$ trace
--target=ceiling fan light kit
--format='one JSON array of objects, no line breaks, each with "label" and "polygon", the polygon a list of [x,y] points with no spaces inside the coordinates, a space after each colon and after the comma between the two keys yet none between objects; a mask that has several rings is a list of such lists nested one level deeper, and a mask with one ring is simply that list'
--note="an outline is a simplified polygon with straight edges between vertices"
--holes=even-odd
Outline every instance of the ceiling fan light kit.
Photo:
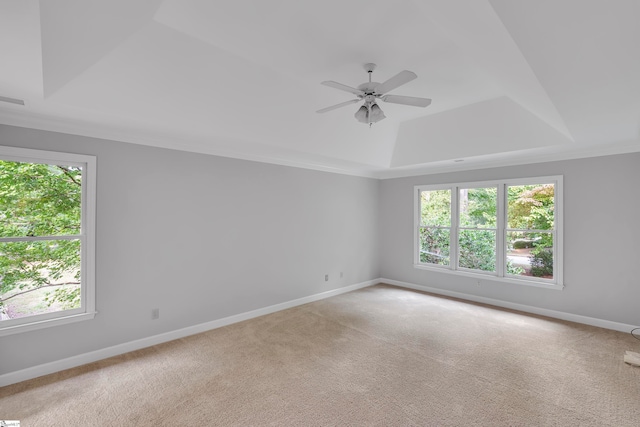
[{"label": "ceiling fan light kit", "polygon": [[359,122],[363,123],[367,123],[368,121],[369,111],[367,107],[368,106],[363,105],[358,109],[354,115],[354,116]]},{"label": "ceiling fan light kit", "polygon": [[358,109],[354,116],[358,121],[362,123],[366,123],[370,124],[378,122],[386,117],[380,107],[374,102],[367,105],[366,103]]},{"label": "ceiling fan light kit", "polygon": [[324,81],[320,84],[351,93],[357,96],[357,98],[338,104],[318,110],[317,113],[324,113],[344,106],[363,101],[363,105],[358,109],[354,115],[357,121],[370,125],[386,118],[382,110],[375,100],[380,99],[385,102],[421,107],[426,107],[431,104],[431,99],[397,95],[390,95],[386,93],[418,77],[416,74],[407,70],[401,72],[382,83],[372,82],[371,77],[373,71],[376,67],[376,64],[368,63],[363,65],[369,76],[369,81],[362,84],[355,88],[333,81]]}]

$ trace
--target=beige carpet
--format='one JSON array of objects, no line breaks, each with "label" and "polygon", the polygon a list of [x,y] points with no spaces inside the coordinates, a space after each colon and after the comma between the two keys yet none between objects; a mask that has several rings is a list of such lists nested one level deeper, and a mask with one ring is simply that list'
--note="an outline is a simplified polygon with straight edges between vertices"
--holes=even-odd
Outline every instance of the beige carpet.
[{"label": "beige carpet", "polygon": [[21,427],[62,425],[67,426],[360,426],[640,426],[640,369],[623,363],[624,350],[640,351],[640,343],[628,334],[502,310],[383,285],[378,285],[117,357],[0,389],[0,418],[21,420]]}]

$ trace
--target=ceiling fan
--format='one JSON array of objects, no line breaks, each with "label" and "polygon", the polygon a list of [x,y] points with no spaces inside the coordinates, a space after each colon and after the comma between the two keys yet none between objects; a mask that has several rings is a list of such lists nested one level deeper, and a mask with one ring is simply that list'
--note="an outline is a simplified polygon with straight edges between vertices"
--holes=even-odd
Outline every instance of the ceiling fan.
[{"label": "ceiling fan", "polygon": [[324,113],[344,106],[363,101],[363,104],[354,115],[358,122],[371,124],[380,121],[386,117],[376,102],[377,98],[385,102],[414,106],[421,107],[428,107],[431,103],[431,99],[387,94],[390,91],[417,78],[416,74],[410,71],[404,70],[382,83],[372,82],[371,77],[372,73],[376,67],[376,64],[368,63],[363,65],[369,76],[369,81],[362,84],[355,88],[332,81],[324,81],[320,84],[351,93],[357,96],[358,98],[318,110],[317,113]]}]

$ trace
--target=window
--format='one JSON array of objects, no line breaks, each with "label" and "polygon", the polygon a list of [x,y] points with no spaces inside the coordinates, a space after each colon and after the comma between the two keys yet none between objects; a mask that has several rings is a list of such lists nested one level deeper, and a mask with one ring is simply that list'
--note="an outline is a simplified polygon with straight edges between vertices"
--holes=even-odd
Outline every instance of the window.
[{"label": "window", "polygon": [[482,278],[490,275],[491,279],[558,289],[562,289],[562,243],[561,239],[562,199],[562,176],[553,176],[512,180],[427,186],[416,186],[415,263],[416,268],[434,269]]},{"label": "window", "polygon": [[420,243],[419,250],[420,262],[438,265],[450,265],[450,257],[451,213],[451,190],[434,190],[420,192],[420,204],[422,208],[420,211],[421,219],[419,227],[419,235]]},{"label": "window", "polygon": [[4,335],[91,318],[95,315],[94,249],[95,245],[95,157],[6,147],[0,147],[0,335]]},{"label": "window", "polygon": [[484,188],[458,188],[458,195],[458,268],[486,272],[496,272],[497,213],[497,186]]}]

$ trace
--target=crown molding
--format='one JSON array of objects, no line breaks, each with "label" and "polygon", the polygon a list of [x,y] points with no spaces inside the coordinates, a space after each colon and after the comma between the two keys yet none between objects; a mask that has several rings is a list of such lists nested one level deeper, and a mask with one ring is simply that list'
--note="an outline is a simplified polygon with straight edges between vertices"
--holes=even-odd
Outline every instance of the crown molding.
[{"label": "crown molding", "polygon": [[[218,137],[219,145],[207,138],[178,135],[153,134],[129,129],[118,129],[102,127],[91,123],[67,120],[50,116],[26,115],[22,111],[0,111],[0,124],[122,142],[237,159],[360,177],[384,180],[398,178],[529,164],[640,152],[640,140],[626,141],[620,143],[581,145],[577,143],[510,152],[407,166],[393,168],[373,165],[369,165],[281,148],[277,148],[236,140],[231,137]],[[252,151],[251,146],[261,148]],[[229,147],[244,147],[244,150]]]}]

